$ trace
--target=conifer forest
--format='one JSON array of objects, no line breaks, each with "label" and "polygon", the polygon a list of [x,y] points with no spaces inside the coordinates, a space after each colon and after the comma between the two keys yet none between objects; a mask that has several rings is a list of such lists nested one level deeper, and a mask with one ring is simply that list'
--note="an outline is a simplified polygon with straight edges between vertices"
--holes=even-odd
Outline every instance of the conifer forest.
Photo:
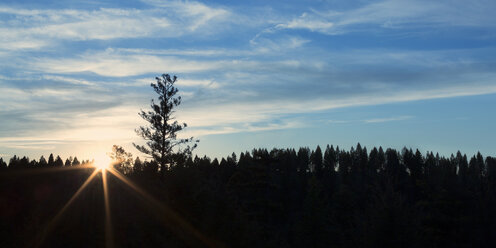
[{"label": "conifer forest", "polygon": [[[471,158],[459,152],[447,158],[431,152],[425,154],[405,148],[400,151],[373,147],[369,149],[358,144],[350,149],[329,146],[325,147],[290,149],[256,149],[217,160],[206,157],[190,157],[171,166],[159,173],[157,162],[130,158],[114,166],[114,170],[147,194],[143,195],[112,174],[108,173],[108,191],[114,247],[495,247],[496,237],[496,157],[484,157],[479,153]],[[80,161],[76,158],[64,159],[50,155],[48,159],[31,160],[26,157],[14,157],[8,161],[0,160],[0,226],[1,231],[0,243],[2,247],[105,247],[105,215],[101,174],[96,176],[61,215],[56,215],[95,169],[89,166],[93,161]],[[124,156],[117,148],[115,155]]]}]

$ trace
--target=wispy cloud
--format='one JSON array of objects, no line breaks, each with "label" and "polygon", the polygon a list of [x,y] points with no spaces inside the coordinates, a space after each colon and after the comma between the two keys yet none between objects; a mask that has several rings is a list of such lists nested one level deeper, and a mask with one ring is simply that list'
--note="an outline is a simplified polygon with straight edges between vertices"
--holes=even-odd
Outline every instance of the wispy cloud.
[{"label": "wispy cloud", "polygon": [[79,79],[68,77],[52,75],[44,75],[43,78],[47,80],[51,80],[58,81],[66,82],[70,84],[79,85],[95,86],[96,85],[94,82],[90,82],[86,80]]},{"label": "wispy cloud", "polygon": [[172,56],[159,56],[132,54],[125,54],[115,53],[111,48],[103,52],[91,53],[82,55],[77,58],[39,59],[32,64],[33,67],[45,72],[58,73],[69,73],[90,72],[105,76],[118,77],[140,75],[150,73],[156,73],[162,71],[166,68],[170,71],[179,72],[190,72],[210,70],[216,69],[223,66],[221,62],[199,61],[194,61]]},{"label": "wispy cloud", "polygon": [[32,150],[39,151],[37,150],[44,151],[48,151],[53,150],[57,147],[55,146],[45,144],[37,145],[29,145],[23,144],[21,145],[6,145],[5,147],[11,148],[13,149]]},{"label": "wispy cloud", "polygon": [[55,9],[38,9],[16,8],[5,6],[0,6],[0,13],[6,17],[11,16],[10,20],[4,21],[0,31],[4,35],[0,36],[0,50],[38,49],[48,46],[53,46],[57,40],[83,41],[88,40],[107,40],[127,38],[154,37],[179,37],[193,32],[205,34],[219,32],[219,26],[210,29],[208,25],[214,25],[218,22],[228,21],[229,11],[222,8],[214,8],[198,2],[171,2],[160,4],[157,0],[154,8],[144,9],[103,8],[94,10]]},{"label": "wispy cloud", "polygon": [[204,26],[209,22],[213,20],[225,19],[230,17],[230,13],[227,9],[220,7],[211,7],[199,2],[193,1],[172,1],[150,0],[143,0],[143,2],[147,3],[156,7],[166,8],[168,9],[177,11],[177,17],[181,19],[182,22],[189,22],[188,29],[191,31],[195,31],[199,28]]},{"label": "wispy cloud", "polygon": [[[52,43],[54,39],[73,40],[88,40],[97,39],[101,40],[121,38],[133,38],[153,35],[154,32],[167,30],[171,25],[166,18],[155,17],[146,11],[136,10],[108,9],[101,9],[92,11],[76,10],[32,10],[9,8],[4,7],[0,9],[0,13],[11,14],[19,19],[14,24],[4,26],[0,31],[5,34],[1,38],[3,44],[1,48],[6,49],[33,48],[39,48]],[[11,44],[20,41],[20,45]]]},{"label": "wispy cloud", "polygon": [[320,18],[315,15],[310,15],[305,12],[299,17],[293,19],[286,23],[278,24],[274,27],[277,29],[308,29],[314,31],[326,33],[334,27],[335,23],[325,20],[324,18]]},{"label": "wispy cloud", "polygon": [[379,123],[395,121],[400,121],[407,120],[413,118],[413,116],[399,116],[395,117],[379,118],[377,118],[364,120],[365,123]]},{"label": "wispy cloud", "polygon": [[473,4],[468,4],[464,1],[436,1],[390,0],[384,1],[372,2],[361,7],[342,11],[338,11],[331,9],[312,9],[308,12],[305,12],[299,16],[275,25],[273,30],[282,29],[305,29],[326,34],[333,35],[356,31],[376,30],[381,28],[392,29],[402,28],[407,29],[422,27],[464,26],[477,27],[495,27],[495,18],[490,12],[491,6],[495,7],[494,2],[482,0],[473,2]]},{"label": "wispy cloud", "polygon": [[297,36],[287,36],[277,39],[271,39],[261,38],[258,36],[250,40],[250,44],[253,49],[251,53],[252,56],[259,55],[274,53],[286,53],[291,50],[299,48],[312,41],[311,40],[302,38]]}]

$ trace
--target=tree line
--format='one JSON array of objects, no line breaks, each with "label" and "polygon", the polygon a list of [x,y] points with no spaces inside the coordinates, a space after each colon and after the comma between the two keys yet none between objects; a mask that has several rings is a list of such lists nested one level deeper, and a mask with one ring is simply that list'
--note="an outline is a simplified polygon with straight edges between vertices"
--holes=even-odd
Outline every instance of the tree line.
[{"label": "tree line", "polygon": [[[121,170],[131,179],[151,192],[158,198],[184,215],[194,226],[231,246],[242,247],[381,247],[385,245],[411,247],[494,247],[496,241],[496,157],[484,157],[479,153],[469,158],[460,152],[447,157],[429,152],[425,154],[405,148],[401,150],[376,148],[370,150],[358,144],[349,150],[331,146],[321,149],[318,145],[313,151],[307,147],[296,149],[259,149],[229,156],[220,160],[206,157],[190,157],[160,172],[158,162],[127,158],[131,166]],[[49,159],[46,164],[41,160],[33,162],[26,158],[12,157],[7,167],[2,160],[4,171],[42,166],[61,166],[61,159]]]},{"label": "tree line", "polygon": [[20,169],[35,168],[58,167],[64,167],[84,165],[90,164],[94,161],[87,160],[83,160],[80,162],[77,157],[72,158],[72,157],[67,158],[65,161],[58,155],[55,157],[52,152],[48,157],[48,161],[43,155],[37,160],[31,160],[26,156],[20,157],[15,155],[10,159],[8,163],[3,160],[3,158],[0,158],[0,169]]}]

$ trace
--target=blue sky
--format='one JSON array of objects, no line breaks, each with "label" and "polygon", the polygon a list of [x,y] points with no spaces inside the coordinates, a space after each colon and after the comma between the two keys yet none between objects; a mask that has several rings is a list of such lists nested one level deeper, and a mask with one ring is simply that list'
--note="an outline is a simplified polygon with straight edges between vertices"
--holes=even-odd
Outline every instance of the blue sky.
[{"label": "blue sky", "polygon": [[359,142],[363,145],[401,148],[405,146],[448,155],[459,150],[470,155],[480,150],[485,155],[496,156],[496,133],[491,126],[495,123],[496,85],[496,1],[417,1],[405,0],[383,1],[168,1],[153,0],[132,1],[86,1],[2,1],[0,7],[0,156],[8,158],[15,154],[37,158],[50,153],[88,158],[110,151],[113,144],[122,145],[135,155],[143,157],[130,143],[141,141],[134,132],[134,128],[145,124],[136,113],[149,106],[149,101],[154,95],[149,85],[161,72],[179,76],[178,86],[184,102],[178,109],[177,118],[189,124],[183,135],[193,135],[201,140],[197,154],[218,157],[259,147],[281,148],[332,144],[347,148]]}]

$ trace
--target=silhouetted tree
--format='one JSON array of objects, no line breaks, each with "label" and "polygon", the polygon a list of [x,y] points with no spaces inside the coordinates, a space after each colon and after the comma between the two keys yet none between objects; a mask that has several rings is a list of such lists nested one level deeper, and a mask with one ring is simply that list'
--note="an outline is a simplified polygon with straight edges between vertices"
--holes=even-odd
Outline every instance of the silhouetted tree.
[{"label": "silhouetted tree", "polygon": [[117,145],[113,145],[112,150],[110,154],[111,159],[114,160],[113,165],[113,167],[119,171],[124,174],[127,174],[131,172],[133,167],[132,154],[125,151],[123,147]]},{"label": "silhouetted tree", "polygon": [[46,160],[43,155],[42,155],[39,160],[38,165],[38,166],[42,167],[46,167],[48,164]]},{"label": "silhouetted tree", "polygon": [[322,173],[323,163],[323,155],[320,146],[316,146],[318,147],[312,153],[310,157],[311,163],[315,172],[316,172],[319,177]]},{"label": "silhouetted tree", "polygon": [[160,166],[160,170],[162,177],[167,169],[176,165],[178,160],[191,156],[191,152],[197,145],[198,140],[195,141],[193,146],[180,147],[194,141],[193,137],[182,139],[177,139],[177,133],[187,126],[186,123],[180,124],[176,121],[174,115],[174,108],[178,106],[181,102],[181,97],[176,95],[178,90],[174,85],[177,79],[175,75],[172,79],[168,74],[164,74],[160,77],[156,77],[156,83],[152,83],[151,86],[158,95],[158,104],[155,103],[154,99],[151,100],[151,111],[141,111],[140,116],[150,124],[149,126],[142,126],[136,130],[137,134],[147,141],[146,146],[134,144],[135,147],[140,151],[151,156]]},{"label": "silhouetted tree", "polygon": [[306,173],[306,172],[308,168],[310,157],[310,149],[307,147],[303,147],[299,149],[297,154],[298,162],[298,171],[301,173]]},{"label": "silhouetted tree", "polygon": [[54,162],[54,166],[57,167],[63,167],[64,163],[60,156],[57,156]]},{"label": "silhouetted tree", "polygon": [[[246,151],[246,153],[241,153],[240,156],[238,164],[239,167],[243,167],[247,166],[252,163],[252,158],[250,154],[250,152]],[[222,159],[225,159],[223,158],[222,157],[220,164],[222,164]]]},{"label": "silhouetted tree", "polygon": [[335,150],[333,146],[331,145],[329,148],[329,144],[325,150],[323,164],[324,168],[328,171],[335,172],[335,168],[337,163],[337,155]]},{"label": "silhouetted tree", "polygon": [[465,155],[462,156],[460,151],[457,152],[458,166],[458,174],[459,180],[463,186],[466,186],[468,181],[468,163],[467,156]]},{"label": "silhouetted tree", "polygon": [[28,168],[29,166],[29,162],[30,162],[28,157],[24,156],[18,161],[17,167],[20,168]]},{"label": "silhouetted tree", "polygon": [[485,167],[484,162],[482,155],[478,151],[477,155],[473,156],[470,160],[468,170],[468,187],[469,187],[471,191],[476,192],[480,190],[482,185],[482,179],[484,172]]},{"label": "silhouetted tree", "polygon": [[488,186],[492,194],[496,194],[496,158],[491,157],[487,157],[486,160],[487,180],[489,185]]},{"label": "silhouetted tree", "polygon": [[13,169],[17,169],[18,168],[20,163],[19,162],[20,160],[15,154],[9,161],[8,167]]},{"label": "silhouetted tree", "polygon": [[5,163],[3,159],[3,158],[0,157],[0,169],[6,169],[7,167],[6,161]]},{"label": "silhouetted tree", "polygon": [[49,156],[48,162],[48,166],[52,167],[52,166],[56,165],[53,163],[55,162],[53,154],[51,153]]},{"label": "silhouetted tree", "polygon": [[71,166],[72,164],[70,160],[68,159],[70,158],[67,158],[64,164],[65,167]]},{"label": "silhouetted tree", "polygon": [[218,167],[220,165],[218,160],[216,157],[212,162],[212,166],[214,167]]},{"label": "silhouetted tree", "polygon": [[232,156],[227,156],[226,161],[226,166],[236,166],[237,162],[237,158],[235,153],[234,152],[230,155]]},{"label": "silhouetted tree", "polygon": [[133,171],[135,172],[139,172],[143,171],[143,167],[144,167],[142,162],[139,157],[136,157],[136,158],[133,165]]},{"label": "silhouetted tree", "polygon": [[76,166],[80,165],[80,163],[78,159],[76,158],[78,157],[74,157],[73,161],[72,162],[72,166]]}]

